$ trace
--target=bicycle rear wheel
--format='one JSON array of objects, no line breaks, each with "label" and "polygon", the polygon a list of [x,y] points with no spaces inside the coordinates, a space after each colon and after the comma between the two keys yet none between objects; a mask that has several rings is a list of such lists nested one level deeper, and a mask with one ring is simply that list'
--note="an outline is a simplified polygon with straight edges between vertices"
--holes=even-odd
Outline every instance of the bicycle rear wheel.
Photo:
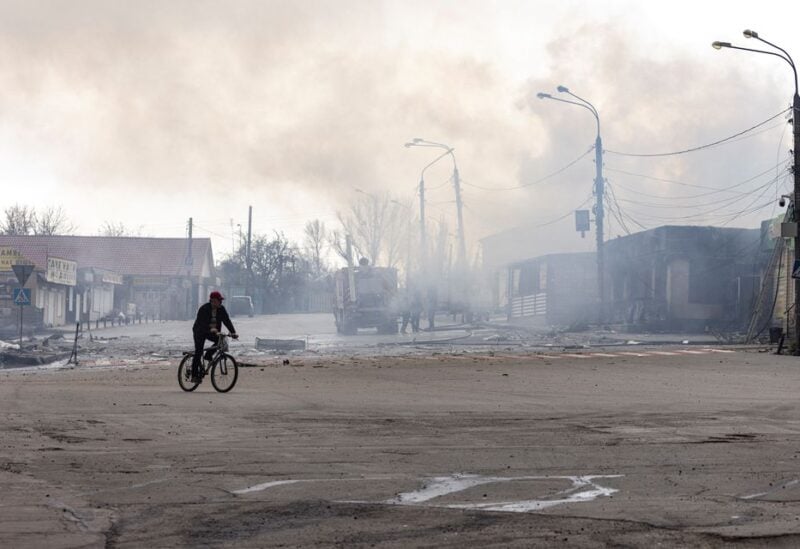
[{"label": "bicycle rear wheel", "polygon": [[178,381],[181,388],[185,391],[190,392],[195,390],[199,384],[199,382],[192,379],[192,364],[194,353],[185,355],[178,368]]},{"label": "bicycle rear wheel", "polygon": [[213,386],[217,391],[222,393],[230,391],[234,386],[238,377],[238,365],[235,359],[230,355],[226,354],[222,354],[217,362],[213,365],[211,373],[211,382]]}]

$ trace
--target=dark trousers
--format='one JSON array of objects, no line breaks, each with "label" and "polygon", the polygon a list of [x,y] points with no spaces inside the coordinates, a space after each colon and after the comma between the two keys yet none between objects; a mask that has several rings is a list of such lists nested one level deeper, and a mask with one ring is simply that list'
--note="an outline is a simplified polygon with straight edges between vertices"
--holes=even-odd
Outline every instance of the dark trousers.
[{"label": "dark trousers", "polygon": [[[406,329],[408,325],[411,318],[411,313],[405,310],[402,314],[402,322],[401,331],[402,333],[406,333]],[[413,322],[412,324],[412,331],[413,329]]]},{"label": "dark trousers", "polygon": [[413,333],[419,332],[420,328],[420,323],[421,311],[413,311],[410,316],[410,320]]},{"label": "dark trousers", "polygon": [[193,332],[195,350],[192,365],[193,369],[199,368],[204,347],[206,341],[210,341],[215,344],[217,343],[217,337],[210,333]]}]

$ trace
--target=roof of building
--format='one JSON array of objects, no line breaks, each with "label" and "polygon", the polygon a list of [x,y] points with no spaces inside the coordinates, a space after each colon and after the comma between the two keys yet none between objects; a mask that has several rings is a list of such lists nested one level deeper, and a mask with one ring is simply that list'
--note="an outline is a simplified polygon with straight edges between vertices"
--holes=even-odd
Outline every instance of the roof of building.
[{"label": "roof of building", "polygon": [[566,252],[562,253],[545,254],[538,256],[529,258],[522,260],[509,263],[509,266],[520,266],[540,262],[564,263],[568,264],[572,262],[596,262],[596,252]]},{"label": "roof of building", "polygon": [[[46,268],[48,256],[77,262],[79,268],[99,268],[125,275],[150,276],[168,276],[185,275],[187,271],[186,260],[188,256],[188,239],[180,238],[120,237],[59,235],[55,236],[22,236],[0,235],[0,247],[8,247],[15,248],[27,259],[40,268]],[[208,259],[210,274],[214,275],[213,254],[210,238],[193,238],[192,243],[192,255],[191,276],[203,276],[204,261],[199,258]]]}]

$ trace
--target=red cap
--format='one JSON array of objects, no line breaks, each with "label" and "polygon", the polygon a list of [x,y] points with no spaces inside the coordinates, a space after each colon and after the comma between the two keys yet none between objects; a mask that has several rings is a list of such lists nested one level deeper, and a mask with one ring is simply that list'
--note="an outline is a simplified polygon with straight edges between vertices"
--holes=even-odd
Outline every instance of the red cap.
[{"label": "red cap", "polygon": [[211,292],[209,296],[209,300],[213,299],[217,299],[221,301],[225,299],[221,292],[215,290]]}]

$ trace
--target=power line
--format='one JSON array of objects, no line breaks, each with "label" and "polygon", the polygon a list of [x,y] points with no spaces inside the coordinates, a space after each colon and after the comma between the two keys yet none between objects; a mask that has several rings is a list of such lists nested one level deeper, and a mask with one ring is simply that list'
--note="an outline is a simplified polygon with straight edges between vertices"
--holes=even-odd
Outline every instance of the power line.
[{"label": "power line", "polygon": [[536,180],[518,185],[509,187],[505,187],[493,188],[476,185],[463,180],[460,181],[466,185],[476,188],[489,191],[503,191],[514,190],[531,186],[545,181],[563,172],[574,165],[585,157],[595,149],[593,144],[588,150],[572,161],[558,170]]},{"label": "power line", "polygon": [[617,200],[615,191],[613,185],[611,185],[610,181],[606,180],[605,183],[609,187],[611,196],[615,203],[617,210],[621,216],[626,217],[633,223],[640,227],[641,229],[646,230],[649,228],[647,227],[628,214],[625,214],[622,209]]},{"label": "power line", "polygon": [[662,157],[680,155],[705,149],[720,145],[750,132],[783,115],[791,109],[787,108],[775,115],[747,129],[725,138],[708,144],[677,151],[662,153],[629,153],[610,150],[604,150],[605,153],[613,154],[621,156],[636,157]]},{"label": "power line", "polygon": [[541,227],[553,224],[566,218],[573,214],[574,211],[584,206],[593,199],[593,195],[591,192],[588,197],[580,204],[565,214],[557,218],[550,221],[532,226],[533,227]]},{"label": "power line", "polygon": [[641,174],[618,169],[605,167],[605,170],[641,178],[695,188],[706,189],[715,192],[737,192],[735,191],[730,191],[729,188],[734,188],[758,178],[775,168],[781,167],[782,162],[780,162],[769,169],[746,180],[727,188],[722,188],[696,184],[687,183],[680,181]]},{"label": "power line", "polygon": [[[782,161],[759,173],[744,180],[724,188],[709,187],[672,180],[617,170],[610,168],[606,168],[606,170],[657,181],[676,184],[684,186],[711,189],[707,192],[693,195],[681,196],[671,196],[655,195],[643,192],[637,189],[631,189],[617,182],[616,184],[622,188],[638,195],[667,200],[676,200],[698,198],[713,195],[722,192],[744,195],[749,194],[748,192],[738,191],[731,190],[753,181],[775,169],[779,169],[781,165],[785,165],[785,169],[789,169],[788,162]],[[779,172],[776,172],[776,177],[780,177]]]},{"label": "power line", "polygon": [[630,199],[621,198],[620,201],[648,208],[665,209],[683,209],[700,208],[715,205],[727,206],[746,199],[758,191],[774,185],[777,181],[781,180],[781,176],[777,178],[772,178],[765,183],[746,193],[734,196],[708,202],[692,204],[675,204],[653,203],[644,202]]}]

